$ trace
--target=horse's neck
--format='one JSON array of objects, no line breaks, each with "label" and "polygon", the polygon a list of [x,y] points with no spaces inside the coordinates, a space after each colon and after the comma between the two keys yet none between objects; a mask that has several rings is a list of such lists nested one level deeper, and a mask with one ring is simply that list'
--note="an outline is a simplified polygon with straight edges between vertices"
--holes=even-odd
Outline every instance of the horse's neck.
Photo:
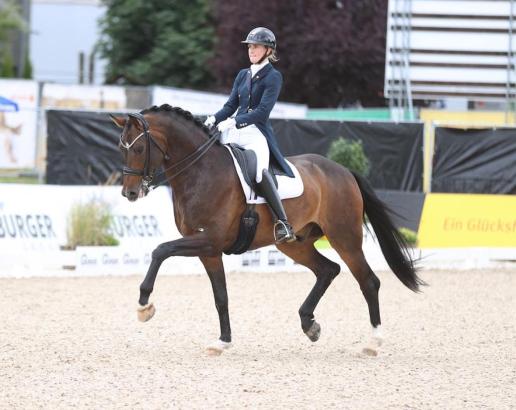
[{"label": "horse's neck", "polygon": [[202,158],[178,177],[171,181],[173,196],[175,221],[179,230],[183,235],[187,235],[213,217],[214,213],[220,212],[234,197],[236,183],[232,176],[237,174],[232,168],[233,166],[230,155],[225,148],[219,145],[213,145]]},{"label": "horse's neck", "polygon": [[168,127],[170,131],[167,137],[168,153],[170,157],[168,166],[175,164],[179,162],[194,152],[207,141],[207,137],[201,129],[190,123],[184,120],[180,121],[174,121],[169,123]]},{"label": "horse's neck", "polygon": [[[173,150],[170,154],[171,159],[165,166],[165,168],[172,167],[166,174],[175,193],[175,199],[183,201],[188,200],[190,196],[201,196],[204,191],[211,190],[210,187],[219,185],[225,181],[229,172],[231,172],[232,163],[230,156],[225,153],[226,149],[216,143],[208,149],[201,158],[192,163],[196,158],[190,160],[178,167],[173,166],[200,148],[208,139],[201,130],[195,129],[189,136],[185,138],[186,143],[179,144],[169,141],[169,147],[177,147],[181,144],[181,149]],[[176,177],[174,174],[184,168],[187,168]]]}]

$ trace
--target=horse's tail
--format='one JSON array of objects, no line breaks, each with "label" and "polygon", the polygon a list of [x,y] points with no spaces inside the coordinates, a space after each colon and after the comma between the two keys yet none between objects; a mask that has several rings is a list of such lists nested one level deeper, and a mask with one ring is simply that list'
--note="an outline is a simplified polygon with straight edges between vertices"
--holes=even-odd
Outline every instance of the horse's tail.
[{"label": "horse's tail", "polygon": [[383,254],[388,264],[391,269],[402,283],[415,292],[419,292],[419,285],[425,285],[424,281],[418,277],[415,262],[410,256],[406,242],[400,233],[393,224],[387,212],[388,208],[376,195],[373,189],[365,179],[355,173],[353,173],[361,192],[364,205],[364,212],[368,218],[378,239]]}]

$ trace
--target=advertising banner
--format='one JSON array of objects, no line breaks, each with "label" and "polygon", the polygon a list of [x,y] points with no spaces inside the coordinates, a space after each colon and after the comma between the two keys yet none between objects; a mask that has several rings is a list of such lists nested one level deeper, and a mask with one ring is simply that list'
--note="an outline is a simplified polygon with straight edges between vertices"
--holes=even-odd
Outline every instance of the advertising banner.
[{"label": "advertising banner", "polygon": [[106,109],[116,111],[122,110],[126,108],[126,95],[124,87],[114,86],[75,85],[45,83],[43,88],[42,95],[42,106],[56,108],[60,107],[68,109]]},{"label": "advertising banner", "polygon": [[156,188],[152,194],[133,203],[122,197],[119,186],[106,187],[82,186],[67,186],[0,184],[0,250],[5,251],[55,251],[68,244],[67,231],[71,208],[77,204],[83,204],[92,200],[100,201],[110,207],[113,217],[110,231],[119,241],[121,246],[134,247],[151,251],[160,243],[180,237],[173,219],[173,208],[169,190],[165,187]]},{"label": "advertising banner", "polygon": [[[169,187],[160,187],[132,204],[120,195],[120,187],[0,184],[0,276],[101,275],[145,274],[152,258],[152,251],[161,243],[174,240],[181,237],[175,225]],[[119,246],[79,246],[74,250],[66,250],[69,240],[67,232],[70,225],[71,209],[78,204],[84,204],[91,201],[96,201],[110,208],[113,219],[109,230],[119,241]],[[272,246],[268,246],[239,255],[224,255],[225,272],[250,272],[307,271],[306,267],[299,265]],[[205,270],[198,257],[171,257],[164,262],[159,274],[204,274]],[[364,249],[372,268],[386,266],[374,236],[364,230]],[[321,252],[341,264],[340,258],[327,244]]]},{"label": "advertising banner", "polygon": [[480,247],[498,248],[509,247],[516,248],[516,195],[483,195],[449,194],[428,194],[424,204],[418,235],[419,239],[419,247],[424,248]]},{"label": "advertising banner", "polygon": [[[37,114],[38,86],[37,82],[22,80],[10,80],[2,79],[0,82],[0,98],[2,98],[2,103],[0,106],[0,169],[8,169],[31,168],[35,167],[36,145]],[[7,104],[11,102],[14,104]]]}]

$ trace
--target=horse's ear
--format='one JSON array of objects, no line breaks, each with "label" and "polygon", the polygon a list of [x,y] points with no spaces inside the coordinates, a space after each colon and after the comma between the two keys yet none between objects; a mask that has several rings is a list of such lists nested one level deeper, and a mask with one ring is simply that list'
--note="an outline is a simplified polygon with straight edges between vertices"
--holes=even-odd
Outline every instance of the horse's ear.
[{"label": "horse's ear", "polygon": [[114,123],[120,128],[124,128],[125,125],[127,120],[126,117],[122,116],[117,116],[110,114],[109,115],[109,116]]}]

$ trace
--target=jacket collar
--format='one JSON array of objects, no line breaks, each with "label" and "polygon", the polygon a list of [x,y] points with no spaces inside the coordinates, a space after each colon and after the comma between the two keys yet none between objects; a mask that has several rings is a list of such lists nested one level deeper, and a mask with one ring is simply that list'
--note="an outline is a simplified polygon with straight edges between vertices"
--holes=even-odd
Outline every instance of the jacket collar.
[{"label": "jacket collar", "polygon": [[[261,78],[265,77],[271,70],[273,68],[272,64],[268,63],[256,73],[254,77],[252,77],[252,82],[254,82]],[[248,69],[248,75],[251,75],[251,69]]]},{"label": "jacket collar", "polygon": [[265,59],[260,63],[258,64],[251,64],[250,68],[253,75],[253,76],[268,64],[269,64],[269,58]]}]

